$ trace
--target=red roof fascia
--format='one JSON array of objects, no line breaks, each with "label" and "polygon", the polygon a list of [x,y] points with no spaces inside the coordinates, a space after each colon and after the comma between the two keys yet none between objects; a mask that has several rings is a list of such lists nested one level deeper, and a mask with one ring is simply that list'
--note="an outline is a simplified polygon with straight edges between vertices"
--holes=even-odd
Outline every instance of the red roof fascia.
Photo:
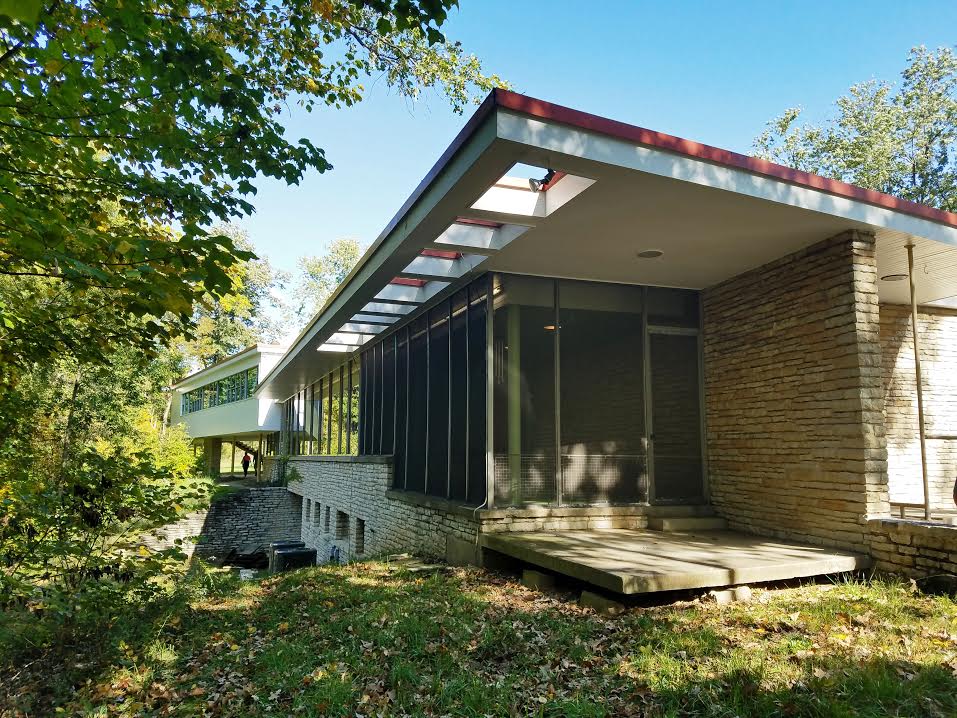
[{"label": "red roof fascia", "polygon": [[419,287],[424,287],[427,281],[420,279],[399,277],[395,277],[390,282],[390,284],[397,285]]},{"label": "red roof fascia", "polygon": [[420,252],[420,256],[428,257],[432,257],[453,260],[461,258],[463,255],[459,252],[433,249],[424,249]]},{"label": "red roof fascia", "polygon": [[952,226],[957,228],[957,214],[945,211],[839,181],[787,167],[765,160],[737,153],[576,110],[497,88],[493,93],[497,106],[543,119],[568,125],[706,161],[792,183],[801,186]]}]

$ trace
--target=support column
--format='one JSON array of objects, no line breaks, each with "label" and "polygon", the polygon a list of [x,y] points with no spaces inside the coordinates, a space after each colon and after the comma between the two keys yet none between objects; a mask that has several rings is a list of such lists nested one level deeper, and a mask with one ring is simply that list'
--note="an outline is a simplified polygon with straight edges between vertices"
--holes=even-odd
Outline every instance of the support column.
[{"label": "support column", "polygon": [[911,316],[913,343],[919,435],[924,501],[924,508],[925,520],[931,520],[931,503],[927,462],[925,420],[924,415],[922,381],[916,293],[916,282],[914,272],[913,244],[908,243],[907,248],[909,285],[911,305]]},{"label": "support column", "polygon": [[209,476],[216,477],[220,476],[220,470],[222,447],[222,439],[213,437],[204,439],[204,462],[206,471]]}]

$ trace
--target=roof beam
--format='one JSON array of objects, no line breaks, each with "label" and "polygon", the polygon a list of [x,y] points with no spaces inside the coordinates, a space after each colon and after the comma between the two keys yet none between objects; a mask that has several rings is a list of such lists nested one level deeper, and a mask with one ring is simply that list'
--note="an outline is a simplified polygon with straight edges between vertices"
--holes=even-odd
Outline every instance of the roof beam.
[{"label": "roof beam", "polygon": [[530,229],[526,226],[513,224],[495,225],[495,223],[479,224],[462,223],[457,221],[451,225],[428,246],[436,248],[454,250],[466,254],[491,256]]},{"label": "roof beam", "polygon": [[387,316],[375,314],[363,313],[356,313],[351,319],[351,321],[355,322],[371,324],[379,324],[384,326],[388,326],[396,322],[398,318],[394,316]]},{"label": "roof beam", "polygon": [[487,257],[483,255],[468,255],[453,259],[449,259],[426,256],[419,256],[413,259],[406,268],[401,271],[400,276],[430,280],[453,281],[462,277],[473,269]]},{"label": "roof beam", "polygon": [[415,309],[415,306],[404,304],[400,304],[389,301],[372,301],[363,306],[362,313],[368,313],[390,315],[395,315],[396,319],[407,314]]},{"label": "roof beam", "polygon": [[387,325],[352,322],[347,322],[340,328],[339,332],[349,332],[361,334],[375,335],[383,331],[387,328]]}]

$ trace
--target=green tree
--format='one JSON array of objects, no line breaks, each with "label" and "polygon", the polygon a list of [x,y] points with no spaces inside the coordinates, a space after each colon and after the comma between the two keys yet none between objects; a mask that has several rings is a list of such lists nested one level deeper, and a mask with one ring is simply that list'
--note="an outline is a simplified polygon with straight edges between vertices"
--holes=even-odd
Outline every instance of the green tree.
[{"label": "green tree", "polygon": [[[182,350],[188,359],[202,366],[208,366],[252,344],[263,341],[270,342],[278,340],[283,331],[284,323],[279,315],[276,296],[287,280],[287,274],[272,267],[268,260],[258,257],[235,263],[229,270],[233,289],[222,296],[207,293],[195,306],[191,335],[182,342]],[[216,233],[229,237],[236,246],[251,253],[254,248],[247,232],[234,222],[215,228]]]},{"label": "green tree", "polygon": [[767,129],[756,139],[754,147],[759,156],[806,171],[816,173],[949,211],[957,211],[957,55],[949,48],[930,50],[921,46],[911,50],[899,87],[884,81],[872,80],[852,86],[848,93],[837,100],[837,116],[821,124],[801,124],[801,109],[792,108],[767,124]]},{"label": "green tree", "polygon": [[120,336],[147,351],[180,333],[205,295],[222,296],[231,290],[230,266],[250,256],[227,237],[203,229],[250,213],[258,175],[296,184],[307,170],[329,170],[323,151],[307,139],[287,140],[280,119],[286,105],[343,107],[361,100],[364,77],[379,76],[405,96],[415,98],[423,87],[437,87],[459,111],[474,95],[501,83],[497,77],[484,75],[477,60],[443,37],[438,29],[456,0],[49,0],[45,2],[3,3],[0,18],[0,273],[18,279],[49,278],[55,285],[48,291],[77,298],[76,306],[63,305],[67,337],[56,322],[45,327],[51,338],[35,344],[17,339],[31,331],[30,321],[8,297],[0,297],[0,363],[7,375],[59,345],[91,359],[107,355],[114,347],[97,333],[100,312],[132,317]]},{"label": "green tree", "polygon": [[320,310],[356,265],[362,254],[362,249],[355,238],[340,238],[331,242],[324,254],[316,256],[305,256],[300,258],[298,263],[300,274],[296,295],[299,302],[296,307],[296,313],[300,320],[307,320]]}]

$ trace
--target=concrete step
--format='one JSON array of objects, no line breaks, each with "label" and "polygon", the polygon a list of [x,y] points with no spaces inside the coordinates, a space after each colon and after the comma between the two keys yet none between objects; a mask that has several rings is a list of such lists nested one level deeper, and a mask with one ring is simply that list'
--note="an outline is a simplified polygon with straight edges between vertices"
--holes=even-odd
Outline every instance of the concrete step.
[{"label": "concrete step", "polygon": [[723,518],[717,517],[654,517],[649,518],[648,529],[659,531],[684,531],[707,530],[722,530],[727,528],[726,522]]}]

